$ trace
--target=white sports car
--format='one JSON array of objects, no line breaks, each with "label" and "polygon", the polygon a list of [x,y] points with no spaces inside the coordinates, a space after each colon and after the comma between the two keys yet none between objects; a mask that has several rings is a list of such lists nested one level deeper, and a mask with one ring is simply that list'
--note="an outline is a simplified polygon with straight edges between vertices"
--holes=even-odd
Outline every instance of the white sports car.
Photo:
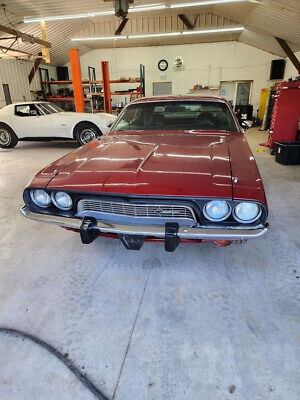
[{"label": "white sports car", "polygon": [[110,124],[115,120],[115,116],[106,113],[94,114],[87,113],[65,112],[53,103],[47,102],[25,102],[7,105],[0,110],[0,147],[5,148],[12,148],[16,146],[19,140],[41,140],[72,139],[77,140],[80,145],[83,145],[106,133],[109,129]]}]

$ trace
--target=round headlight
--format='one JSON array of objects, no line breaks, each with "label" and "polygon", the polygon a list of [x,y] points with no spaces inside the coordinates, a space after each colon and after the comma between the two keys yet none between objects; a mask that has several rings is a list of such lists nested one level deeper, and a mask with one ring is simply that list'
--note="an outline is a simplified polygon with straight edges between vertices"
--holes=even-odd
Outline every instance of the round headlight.
[{"label": "round headlight", "polygon": [[30,196],[33,202],[38,206],[44,208],[49,207],[51,203],[51,199],[49,194],[45,191],[41,189],[35,189],[30,191]]},{"label": "round headlight", "polygon": [[73,204],[72,198],[66,193],[64,192],[58,191],[60,192],[52,193],[51,195],[52,201],[57,208],[64,210],[68,210],[72,208]]},{"label": "round headlight", "polygon": [[222,221],[226,219],[230,215],[231,209],[231,208],[227,202],[222,200],[214,200],[205,204],[204,208],[203,209],[203,213],[206,218],[211,221]]},{"label": "round headlight", "polygon": [[246,202],[241,202],[235,206],[233,213],[234,218],[239,222],[242,223],[250,223],[256,221],[260,216],[262,212],[261,208],[256,203]]}]

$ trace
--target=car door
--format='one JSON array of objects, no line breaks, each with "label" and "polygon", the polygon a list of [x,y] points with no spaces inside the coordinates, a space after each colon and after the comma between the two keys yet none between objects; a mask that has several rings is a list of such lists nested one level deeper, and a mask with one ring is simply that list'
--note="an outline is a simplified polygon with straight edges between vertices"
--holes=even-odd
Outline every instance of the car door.
[{"label": "car door", "polygon": [[53,123],[51,114],[45,114],[36,104],[32,103],[28,103],[26,104],[16,105],[14,109],[14,115],[10,118],[13,129],[19,138],[38,138],[53,137],[54,134],[53,129]]}]

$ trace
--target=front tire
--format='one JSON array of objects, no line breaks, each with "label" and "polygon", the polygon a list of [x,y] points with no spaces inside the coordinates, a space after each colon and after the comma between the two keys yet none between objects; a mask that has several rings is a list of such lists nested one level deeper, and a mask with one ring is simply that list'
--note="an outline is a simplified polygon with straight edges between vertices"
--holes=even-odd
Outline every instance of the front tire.
[{"label": "front tire", "polygon": [[102,134],[98,127],[90,123],[86,122],[87,123],[81,123],[75,127],[74,135],[76,139],[80,146],[82,146],[91,142],[97,138],[102,135]]},{"label": "front tire", "polygon": [[8,126],[0,123],[0,148],[13,148],[17,145],[18,141],[18,139],[16,135],[12,129]]}]

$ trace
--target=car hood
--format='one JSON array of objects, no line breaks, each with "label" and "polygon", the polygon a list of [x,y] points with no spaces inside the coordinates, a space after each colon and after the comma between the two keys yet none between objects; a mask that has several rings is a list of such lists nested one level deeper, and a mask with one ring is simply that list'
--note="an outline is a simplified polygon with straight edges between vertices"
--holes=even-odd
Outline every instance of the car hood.
[{"label": "car hood", "polygon": [[192,131],[172,134],[149,133],[130,135],[122,134],[118,135],[112,134],[102,137],[100,141],[93,142],[64,157],[51,165],[42,172],[47,175],[53,174],[47,188],[76,191],[144,195],[187,196],[220,197],[232,198],[232,179],[227,140],[228,134],[206,133],[196,133]]}]

